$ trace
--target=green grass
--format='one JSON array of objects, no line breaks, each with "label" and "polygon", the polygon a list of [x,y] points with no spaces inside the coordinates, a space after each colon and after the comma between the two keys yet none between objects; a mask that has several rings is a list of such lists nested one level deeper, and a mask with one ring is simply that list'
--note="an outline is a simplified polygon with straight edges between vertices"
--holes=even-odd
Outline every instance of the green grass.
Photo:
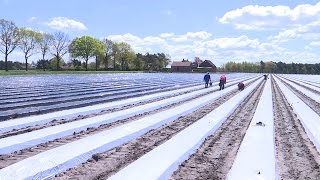
[{"label": "green grass", "polygon": [[87,74],[101,74],[118,73],[143,73],[143,71],[51,71],[33,70],[24,71],[26,70],[10,70],[6,72],[7,71],[1,70],[0,71],[0,76],[3,75],[34,75],[51,74]]}]

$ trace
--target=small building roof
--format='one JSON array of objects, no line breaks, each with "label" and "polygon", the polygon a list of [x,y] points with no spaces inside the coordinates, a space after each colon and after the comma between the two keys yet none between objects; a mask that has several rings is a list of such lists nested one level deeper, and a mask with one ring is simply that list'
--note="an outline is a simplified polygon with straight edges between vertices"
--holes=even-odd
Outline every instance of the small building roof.
[{"label": "small building roof", "polygon": [[210,60],[206,60],[200,64],[199,67],[216,67]]},{"label": "small building roof", "polygon": [[187,65],[187,67],[191,66],[192,63],[187,61],[181,62],[177,61],[173,61],[172,66],[171,64],[171,68],[173,66],[186,67]]}]

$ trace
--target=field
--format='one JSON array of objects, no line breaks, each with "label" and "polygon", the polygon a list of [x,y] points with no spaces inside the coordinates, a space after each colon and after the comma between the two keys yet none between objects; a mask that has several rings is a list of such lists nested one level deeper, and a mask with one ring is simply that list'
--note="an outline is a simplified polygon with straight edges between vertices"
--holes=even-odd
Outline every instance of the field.
[{"label": "field", "polygon": [[[213,87],[204,88],[202,74],[177,74],[127,73],[125,74],[91,74],[8,76],[0,76],[0,179],[108,179],[265,179],[320,179],[320,75],[269,75],[266,81],[261,74],[227,74],[226,88],[220,91],[218,84],[219,74],[212,74]],[[244,82],[245,88],[242,92],[236,88],[239,81]]]}]

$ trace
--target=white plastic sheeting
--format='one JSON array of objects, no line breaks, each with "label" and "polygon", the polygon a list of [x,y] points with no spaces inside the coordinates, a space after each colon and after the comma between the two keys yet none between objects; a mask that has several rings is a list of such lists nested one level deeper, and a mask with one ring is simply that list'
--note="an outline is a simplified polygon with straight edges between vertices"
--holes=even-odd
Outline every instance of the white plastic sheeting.
[{"label": "white plastic sheeting", "polygon": [[[200,86],[190,87],[171,91],[153,94],[140,97],[131,98],[123,100],[101,104],[72,109],[54,112],[46,114],[27,117],[4,121],[5,122],[0,122],[0,133],[2,133],[13,130],[35,125],[44,124],[51,121],[55,119],[67,119],[74,118],[80,115],[86,115],[99,112],[105,110],[122,107],[128,105],[137,103],[151,100],[170,95],[178,94],[184,92],[201,88],[203,88],[203,85]],[[243,78],[233,79],[230,81],[236,81]],[[245,79],[252,78],[252,77],[245,77]],[[219,83],[214,83],[215,86]]]},{"label": "white plastic sheeting", "polygon": [[[320,94],[320,87],[319,87],[312,85],[309,84],[303,81],[300,81],[288,78],[289,79],[292,81],[296,82],[297,83],[305,86],[309,88],[319,92]],[[287,80],[280,76],[282,78],[280,79],[286,80],[287,83],[288,81],[289,80]],[[301,90],[305,90],[310,91],[308,90],[307,89],[302,87],[303,89]],[[296,83],[295,85],[297,86]],[[293,83],[291,82],[289,81],[291,83]],[[289,84],[291,85],[293,84],[291,84]]]},{"label": "white plastic sheeting", "polygon": [[[228,93],[237,88],[235,85],[232,88],[228,88],[222,91],[215,92],[188,102],[170,109],[151,115],[145,117],[140,119],[97,134],[92,135],[87,137],[50,150],[38,154],[18,162],[0,170],[0,177],[6,177],[6,179],[43,179],[48,178],[71,167],[73,167],[87,160],[94,154],[104,152],[138,137],[146,133],[151,130],[159,127],[178,118],[178,117],[183,116],[192,112],[199,108],[211,103],[216,99]],[[229,102],[230,106],[234,106],[234,102]],[[243,92],[249,91],[251,89],[249,88]],[[221,108],[221,112],[225,112],[225,110]],[[243,96],[235,96],[239,98]],[[253,83],[257,85],[257,82]]]},{"label": "white plastic sheeting", "polygon": [[291,91],[282,83],[279,79],[275,78],[276,81],[287,100],[290,104],[303,126],[308,136],[315,146],[317,149],[319,153],[320,151],[320,116],[315,112]]},{"label": "white plastic sheeting", "polygon": [[[292,86],[296,89],[298,90],[307,96],[319,103],[320,103],[320,95],[310,91],[310,90],[307,89],[294,83],[292,83],[292,82],[280,77],[278,78],[282,79],[285,82]],[[303,84],[306,85],[308,84]],[[301,84],[300,82],[299,84]]]},{"label": "white plastic sheeting", "polygon": [[173,137],[167,141],[146,154],[123,169],[108,179],[115,180],[137,179],[141,180],[160,179],[167,179],[178,167],[183,161],[189,158],[189,156],[196,152],[197,148],[204,142],[206,137],[214,133],[222,124],[227,118],[238,106],[253,90],[262,81],[256,81],[256,82],[217,108]]},{"label": "white plastic sheeting", "polygon": [[124,110],[118,111],[76,121],[46,128],[18,135],[0,139],[0,154],[6,154],[14,151],[23,149],[37,145],[52,140],[70,135],[75,132],[79,132],[86,129],[90,127],[97,127],[103,124],[111,123],[119,120],[127,118],[160,108],[171,104],[184,101],[193,97],[196,97],[201,94],[206,93],[214,89],[218,89],[218,87],[208,88],[193,92],[173,97],[159,101],[154,102]]},{"label": "white plastic sheeting", "polygon": [[[272,101],[272,92],[270,79],[268,79],[266,83],[258,105],[252,120],[247,130],[244,138],[239,149],[236,157],[231,169],[228,174],[227,179],[230,180],[246,179],[249,180],[273,180],[278,179],[276,168],[276,157],[275,153],[274,132],[273,104]],[[262,121],[262,126],[256,124]]]}]

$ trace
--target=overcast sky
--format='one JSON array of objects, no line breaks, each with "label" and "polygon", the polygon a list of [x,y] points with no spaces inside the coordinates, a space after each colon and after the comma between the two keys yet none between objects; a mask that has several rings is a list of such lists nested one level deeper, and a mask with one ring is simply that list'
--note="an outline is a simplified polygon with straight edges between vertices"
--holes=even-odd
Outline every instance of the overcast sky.
[{"label": "overcast sky", "polygon": [[[257,62],[261,60],[267,61],[271,60],[276,61],[303,63],[320,63],[320,1],[288,0],[227,0],[223,1],[213,0],[163,0],[159,1],[141,0],[54,0],[50,1],[38,0],[0,0],[0,18],[15,22],[17,26],[29,28],[38,31],[50,32],[61,31],[66,32],[71,39],[78,36],[87,35],[100,39],[106,37],[116,42],[125,41],[129,43],[136,52],[144,53],[148,52],[152,53],[161,52],[169,54],[174,62],[183,58],[193,60],[195,56],[205,59],[209,59],[219,66],[229,61],[246,61]],[[18,60],[23,62],[23,56],[17,48],[9,58],[11,60]],[[36,60],[40,57],[34,56],[30,60]],[[4,55],[0,55],[1,60]],[[64,57],[68,61],[68,56]]]}]

